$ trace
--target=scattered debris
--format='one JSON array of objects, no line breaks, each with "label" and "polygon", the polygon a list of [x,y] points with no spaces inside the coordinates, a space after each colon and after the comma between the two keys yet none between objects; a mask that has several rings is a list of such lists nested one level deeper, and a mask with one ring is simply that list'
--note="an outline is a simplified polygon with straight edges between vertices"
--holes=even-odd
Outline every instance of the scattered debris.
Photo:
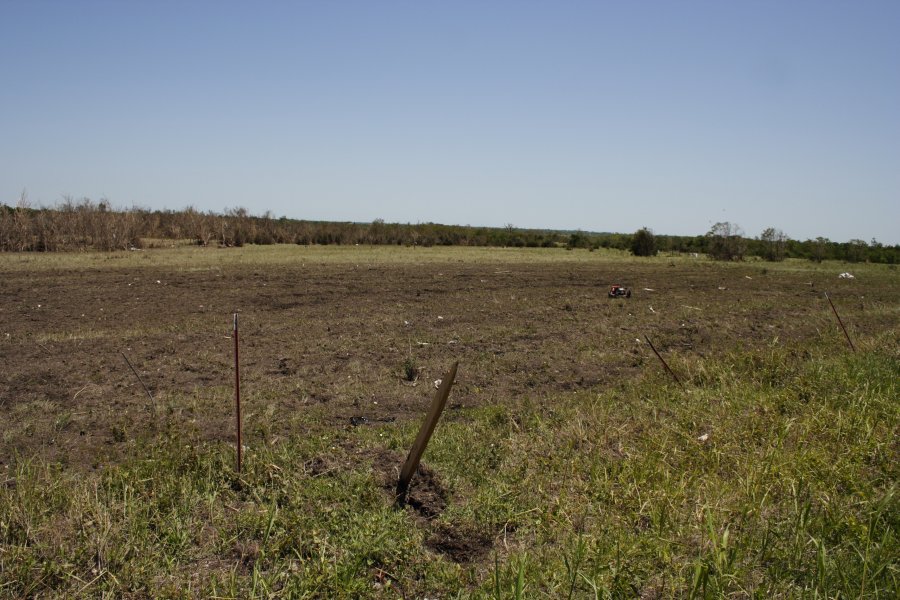
[{"label": "scattered debris", "polygon": [[656,291],[655,289],[647,288],[646,287],[642,290],[652,292]]},{"label": "scattered debris", "polygon": [[727,290],[727,287],[721,286],[720,287],[719,285],[718,290]]},{"label": "scattered debris", "polygon": [[849,272],[846,272],[839,274],[838,278],[847,279],[853,279],[856,277]]},{"label": "scattered debris", "polygon": [[749,280],[752,280],[752,277],[748,276],[745,275],[745,278]]},{"label": "scattered debris", "polygon": [[698,441],[702,442],[706,442],[709,438],[709,433],[704,433],[697,438]]},{"label": "scattered debris", "polygon": [[649,308],[650,312],[655,314],[656,312],[651,305]]},{"label": "scattered debris", "polygon": [[442,382],[442,379],[438,379],[433,382],[433,384],[435,389],[438,389],[440,386]]}]

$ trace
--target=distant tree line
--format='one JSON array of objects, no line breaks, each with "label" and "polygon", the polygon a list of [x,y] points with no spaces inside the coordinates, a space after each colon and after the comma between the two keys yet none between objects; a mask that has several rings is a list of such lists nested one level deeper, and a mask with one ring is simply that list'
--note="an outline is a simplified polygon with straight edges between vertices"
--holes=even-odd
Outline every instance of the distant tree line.
[{"label": "distant tree line", "polygon": [[656,235],[646,227],[632,234],[574,232],[522,229],[509,225],[501,228],[446,225],[431,223],[387,223],[381,219],[366,223],[311,221],[274,217],[270,212],[256,217],[243,208],[233,208],[222,213],[202,212],[190,207],[179,211],[155,211],[139,208],[116,210],[106,200],[74,199],[66,197],[53,208],[31,208],[24,196],[15,207],[0,205],[0,251],[27,251],[118,250],[140,248],[169,240],[189,240],[198,245],[241,246],[245,244],[366,245],[534,247],[596,250],[600,248],[625,250],[639,256],[653,256],[659,253],[698,253],[719,260],[740,260],[752,256],[772,261],[793,258],[900,264],[900,245],[886,246],[876,241],[853,240],[841,243],[819,237],[814,240],[792,240],[778,229],[769,228],[753,239],[746,237],[740,227],[731,223],[717,223],[705,235],[689,236]]},{"label": "distant tree line", "polygon": [[751,256],[758,257],[768,261],[779,261],[789,258],[806,259],[818,262],[829,260],[891,264],[900,264],[900,245],[887,246],[874,239],[868,242],[857,238],[848,242],[835,242],[823,237],[801,241],[791,239],[782,231],[771,226],[754,238],[747,237],[739,225],[729,222],[716,223],[705,235],[691,236],[677,236],[655,235],[646,228],[640,230],[631,236],[620,234],[608,234],[600,242],[600,246],[632,251],[636,256],[653,256],[656,252],[675,253],[691,253],[704,254],[715,260],[730,261],[740,261]]},{"label": "distant tree line", "polygon": [[274,217],[268,212],[261,216],[251,215],[244,207],[227,210],[222,214],[199,211],[191,207],[180,211],[152,211],[139,208],[112,210],[107,201],[94,202],[89,199],[65,199],[54,208],[32,208],[23,200],[15,207],[0,205],[0,251],[119,250],[137,248],[163,240],[189,240],[198,245],[239,246],[250,244],[352,245],[356,244],[437,246],[445,245],[523,247],[547,247],[566,246],[570,236],[560,232],[518,229],[510,225],[503,228],[452,226],[430,223],[405,224],[387,223],[380,219],[368,223],[309,221]]}]

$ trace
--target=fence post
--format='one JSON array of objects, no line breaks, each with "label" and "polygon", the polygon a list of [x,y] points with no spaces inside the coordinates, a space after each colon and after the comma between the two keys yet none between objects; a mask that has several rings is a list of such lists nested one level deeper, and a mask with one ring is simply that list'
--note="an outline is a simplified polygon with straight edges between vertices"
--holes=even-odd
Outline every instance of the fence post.
[{"label": "fence post", "polygon": [[654,353],[663,365],[665,369],[669,374],[675,381],[679,386],[684,387],[683,385],[677,376],[671,369],[653,345],[648,336],[645,334],[645,338]]},{"label": "fence post", "polygon": [[825,296],[829,303],[834,313],[850,347],[853,352],[855,352],[855,348],[847,331],[836,309],[827,292],[825,292]]},{"label": "fence post", "polygon": [[436,392],[429,410],[421,426],[417,437],[412,446],[401,471],[396,490],[396,501],[398,505],[404,505],[410,481],[419,464],[422,455],[429,441],[445,405],[456,376],[458,365],[458,360],[452,366],[440,385]]},{"label": "fence post", "polygon": [[242,423],[240,397],[239,347],[239,337],[238,314],[234,312],[233,325],[234,355],[235,371],[235,399],[236,421],[236,470],[239,475],[241,473],[242,459]]}]

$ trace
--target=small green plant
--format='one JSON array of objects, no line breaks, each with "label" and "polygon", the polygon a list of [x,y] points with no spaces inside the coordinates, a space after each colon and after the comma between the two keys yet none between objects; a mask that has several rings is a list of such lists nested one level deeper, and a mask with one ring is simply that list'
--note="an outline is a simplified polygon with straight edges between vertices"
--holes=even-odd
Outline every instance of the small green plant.
[{"label": "small green plant", "polygon": [[406,381],[413,382],[418,378],[419,368],[412,356],[408,356],[405,360],[402,366],[403,377]]}]

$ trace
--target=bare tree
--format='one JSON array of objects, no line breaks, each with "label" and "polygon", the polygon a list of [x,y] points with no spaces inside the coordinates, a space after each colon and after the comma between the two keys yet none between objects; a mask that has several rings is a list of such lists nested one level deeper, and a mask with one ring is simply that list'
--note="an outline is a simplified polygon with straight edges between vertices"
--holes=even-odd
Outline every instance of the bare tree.
[{"label": "bare tree", "polygon": [[787,236],[779,229],[769,227],[763,231],[760,236],[760,240],[763,244],[763,259],[770,261],[781,261],[785,259]]},{"label": "bare tree", "polygon": [[708,239],[707,252],[710,257],[716,260],[722,260],[726,261],[737,260],[743,260],[744,254],[746,250],[746,242],[743,237],[743,231],[737,224],[733,224],[729,222],[719,222],[714,225],[706,235]]}]

